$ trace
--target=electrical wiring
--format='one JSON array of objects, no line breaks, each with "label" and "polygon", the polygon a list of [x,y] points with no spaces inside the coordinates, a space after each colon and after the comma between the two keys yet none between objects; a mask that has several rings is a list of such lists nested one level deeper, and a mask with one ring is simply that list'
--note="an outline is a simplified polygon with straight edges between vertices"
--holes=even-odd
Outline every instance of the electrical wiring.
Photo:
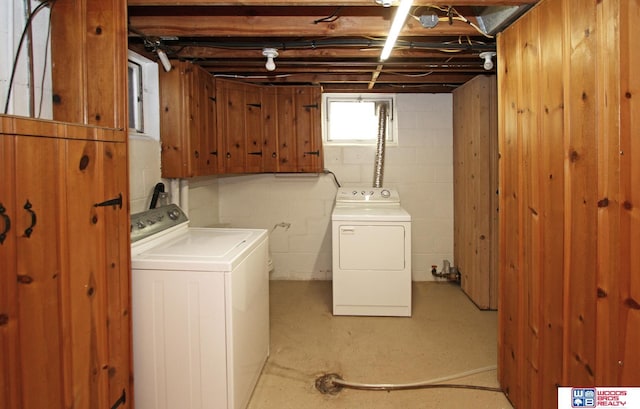
[{"label": "electrical wiring", "polygon": [[449,21],[450,23],[455,20],[456,21],[460,21],[469,25],[475,29],[479,33],[485,37],[493,39],[495,37],[486,33],[477,25],[469,20],[463,15],[457,11],[454,7],[444,7],[436,5],[426,5],[415,9],[413,13],[409,15],[415,19],[419,21],[420,19],[416,12],[418,10],[421,8],[432,8],[447,13],[447,17],[438,17],[438,21]]},{"label": "electrical wiring", "polygon": [[55,4],[55,0],[45,0],[36,7],[28,17],[22,32],[12,66],[12,70],[8,86],[7,97],[4,109],[4,115],[8,114],[8,110],[9,104],[11,97],[12,89],[17,69],[17,65],[19,57],[20,57],[23,44],[26,37],[27,32],[33,21],[33,19],[37,14],[40,11],[47,6],[51,6],[52,9]]}]

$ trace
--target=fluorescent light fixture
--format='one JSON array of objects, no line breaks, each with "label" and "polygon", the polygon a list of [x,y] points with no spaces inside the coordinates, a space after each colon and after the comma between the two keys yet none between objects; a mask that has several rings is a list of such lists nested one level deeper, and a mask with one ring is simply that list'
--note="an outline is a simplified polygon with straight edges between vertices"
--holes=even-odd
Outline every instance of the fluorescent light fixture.
[{"label": "fluorescent light fixture", "polygon": [[384,61],[389,57],[394,46],[398,36],[403,26],[410,9],[413,3],[413,0],[402,0],[396,11],[396,13],[393,21],[380,57],[380,61]]}]

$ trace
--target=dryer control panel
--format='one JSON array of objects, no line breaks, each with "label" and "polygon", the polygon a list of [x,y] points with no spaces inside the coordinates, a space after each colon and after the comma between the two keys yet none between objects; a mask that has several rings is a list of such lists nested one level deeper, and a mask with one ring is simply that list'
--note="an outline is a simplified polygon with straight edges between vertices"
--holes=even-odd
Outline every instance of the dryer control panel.
[{"label": "dryer control panel", "polygon": [[338,189],[336,197],[336,203],[383,203],[398,204],[400,201],[398,192],[394,189],[386,188],[358,187],[343,187]]}]

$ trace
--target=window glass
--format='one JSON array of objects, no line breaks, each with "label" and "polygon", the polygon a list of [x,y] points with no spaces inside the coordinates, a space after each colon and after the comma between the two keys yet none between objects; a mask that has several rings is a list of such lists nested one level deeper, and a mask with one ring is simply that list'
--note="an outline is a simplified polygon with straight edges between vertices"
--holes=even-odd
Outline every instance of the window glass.
[{"label": "window glass", "polygon": [[[380,123],[380,112],[386,112],[386,123],[385,132],[387,144],[396,144],[393,119],[394,119],[395,96],[387,94],[324,94],[323,99],[323,135],[325,144],[347,144],[370,145],[376,143],[378,136],[378,130]],[[383,106],[386,110],[380,110]]]}]

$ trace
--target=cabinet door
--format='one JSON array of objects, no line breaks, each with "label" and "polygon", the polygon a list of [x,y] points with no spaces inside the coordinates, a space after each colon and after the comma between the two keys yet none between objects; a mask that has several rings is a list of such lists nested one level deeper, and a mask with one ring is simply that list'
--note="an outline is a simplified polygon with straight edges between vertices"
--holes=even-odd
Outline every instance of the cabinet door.
[{"label": "cabinet door", "polygon": [[7,408],[18,408],[31,409],[50,407],[68,407],[65,403],[64,377],[65,373],[63,346],[63,320],[58,307],[63,300],[62,287],[61,225],[58,211],[62,204],[59,192],[61,183],[60,142],[55,139],[45,138],[2,136],[3,156],[3,176],[2,203],[6,210],[4,215],[10,219],[11,228],[1,247],[2,256],[0,313],[6,316],[0,320],[2,334],[1,351],[3,358],[2,370],[4,375],[7,395],[1,403]]},{"label": "cabinet door", "polygon": [[263,172],[277,172],[278,168],[278,145],[277,92],[277,88],[262,88],[262,114],[263,136],[263,145],[262,149],[263,155]]},{"label": "cabinet door", "polygon": [[0,135],[0,186],[0,357],[0,383],[3,387],[0,397],[0,408],[7,409],[20,407],[20,362],[18,352],[18,329],[16,263],[16,256],[15,217],[16,213],[14,192],[15,184],[13,136]]},{"label": "cabinet door", "polygon": [[242,84],[218,80],[216,86],[216,90],[218,131],[221,135],[222,145],[220,151],[224,165],[223,165],[225,173],[242,173],[245,169],[246,154],[245,137],[245,90]]},{"label": "cabinet door", "polygon": [[277,96],[278,148],[278,172],[296,172],[296,139],[295,110],[294,97],[295,95],[294,88],[286,87],[279,87]]},{"label": "cabinet door", "polygon": [[191,147],[191,137],[193,130],[193,120],[191,111],[192,96],[186,89],[190,87],[193,67],[189,64],[182,62],[174,62],[175,68],[169,72],[159,70],[160,106],[160,132],[161,146],[162,176],[168,178],[194,177],[195,170],[194,153]]},{"label": "cabinet door", "polygon": [[256,86],[250,85],[245,85],[245,106],[246,104],[245,119],[246,124],[245,133],[245,142],[247,158],[244,172],[251,173],[257,173],[262,172],[263,166],[263,144],[262,101],[260,89]]},{"label": "cabinet door", "polygon": [[199,172],[200,175],[209,175],[219,173],[218,146],[219,146],[216,119],[216,86],[215,78],[207,72],[204,72],[202,76],[201,96],[202,100],[202,123],[203,123],[201,143],[201,154],[203,159]]},{"label": "cabinet door", "polygon": [[65,141],[66,155],[64,217],[69,227],[65,232],[64,271],[68,272],[64,278],[61,295],[62,314],[68,326],[64,350],[70,358],[67,363],[73,402],[68,402],[68,406],[87,408],[111,408],[128,389],[130,349],[129,316],[129,270],[128,261],[129,241],[128,204],[126,164],[126,144],[108,143],[89,141]]},{"label": "cabinet door", "polygon": [[296,172],[321,172],[323,168],[320,120],[321,92],[319,87],[300,87],[295,89],[295,123],[294,123],[296,138]]}]

